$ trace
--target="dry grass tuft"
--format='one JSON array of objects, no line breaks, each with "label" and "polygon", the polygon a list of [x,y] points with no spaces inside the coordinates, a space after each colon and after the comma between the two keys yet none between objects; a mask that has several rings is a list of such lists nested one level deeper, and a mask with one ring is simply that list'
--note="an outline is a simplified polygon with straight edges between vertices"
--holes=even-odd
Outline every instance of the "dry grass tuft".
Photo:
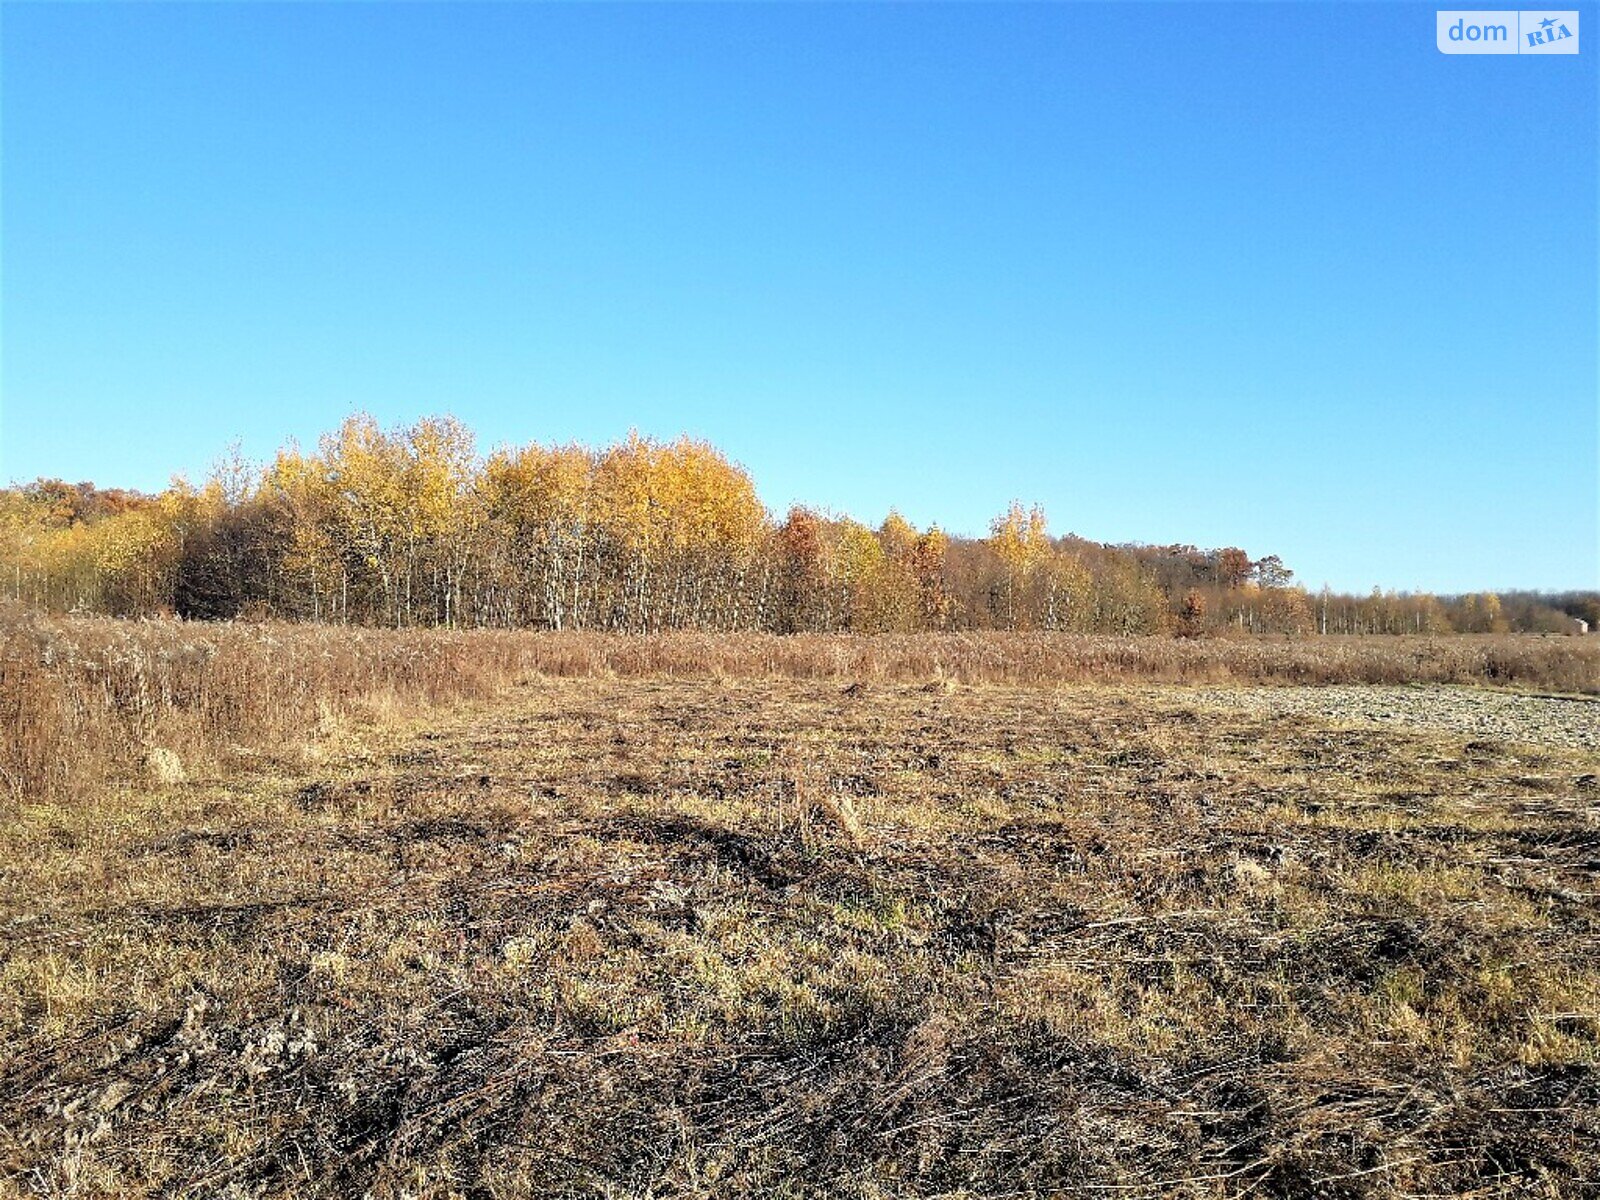
[{"label": "dry grass tuft", "polygon": [[158,746],[150,748],[144,755],[143,760],[144,771],[148,780],[156,784],[170,786],[187,782],[187,773],[181,759],[171,750]]}]

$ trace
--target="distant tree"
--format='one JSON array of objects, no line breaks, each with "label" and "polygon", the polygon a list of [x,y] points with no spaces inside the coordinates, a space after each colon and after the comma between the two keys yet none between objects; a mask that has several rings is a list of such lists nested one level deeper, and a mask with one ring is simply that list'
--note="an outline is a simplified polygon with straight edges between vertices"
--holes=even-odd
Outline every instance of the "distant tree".
[{"label": "distant tree", "polygon": [[915,581],[919,606],[920,628],[944,628],[950,623],[955,601],[947,589],[945,574],[950,540],[936,525],[918,536],[912,549],[910,564],[912,576]]},{"label": "distant tree", "polygon": [[1197,637],[1204,631],[1206,612],[1206,603],[1204,595],[1197,589],[1191,588],[1185,595],[1179,613],[1177,633],[1183,637]]},{"label": "distant tree", "polygon": [[828,586],[828,567],[822,536],[823,521],[813,510],[794,505],[776,534],[777,578],[777,598],[774,625],[781,632],[797,632],[802,630],[827,627],[830,623],[825,593]]},{"label": "distant tree", "polygon": [[1246,552],[1236,547],[1229,547],[1218,551],[1216,557],[1216,568],[1217,582],[1224,588],[1238,588],[1251,578],[1254,565]]},{"label": "distant tree", "polygon": [[1047,521],[1042,507],[1036,505],[1025,511],[1019,501],[1013,501],[1006,513],[991,521],[989,544],[1004,569],[997,600],[1002,624],[1007,629],[1027,628],[1036,623],[1037,614],[1030,612],[1027,603],[1027,592],[1035,574],[1048,553]]},{"label": "distant tree", "polygon": [[1290,586],[1294,577],[1294,572],[1286,567],[1278,555],[1269,555],[1255,562],[1254,567],[1257,581],[1264,588],[1282,588]]}]

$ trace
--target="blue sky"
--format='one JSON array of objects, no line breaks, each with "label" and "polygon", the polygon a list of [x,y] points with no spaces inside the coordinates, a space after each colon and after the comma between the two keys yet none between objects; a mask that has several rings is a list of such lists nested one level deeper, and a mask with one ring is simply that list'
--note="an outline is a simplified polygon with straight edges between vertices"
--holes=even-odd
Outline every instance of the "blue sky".
[{"label": "blue sky", "polygon": [[748,467],[774,510],[800,499],[876,522],[892,504],[913,520],[974,534],[1013,497],[1044,502],[1054,528],[1102,540],[1230,544],[1282,556],[1310,586],[1456,589],[1597,585],[1597,218],[1597,46],[1575,57],[1445,56],[1436,51],[1433,6],[1376,4],[1001,5],[33,4],[0,4],[0,303],[0,479],[48,475],[156,489],[176,470],[198,477],[233,438],[261,458],[290,436],[307,443],[356,408],[393,422],[453,411],[492,444],[687,432],[711,439]]}]

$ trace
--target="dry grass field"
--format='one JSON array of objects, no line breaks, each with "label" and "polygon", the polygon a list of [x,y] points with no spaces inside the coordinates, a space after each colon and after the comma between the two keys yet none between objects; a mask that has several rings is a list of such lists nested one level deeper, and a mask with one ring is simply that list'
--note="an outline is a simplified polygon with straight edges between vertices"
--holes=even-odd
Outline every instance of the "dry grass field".
[{"label": "dry grass field", "polygon": [[377,706],[400,710],[494,696],[531,677],[753,678],[1055,686],[1067,683],[1149,681],[1196,683],[1341,684],[1451,683],[1600,695],[1600,639],[1520,635],[1425,637],[1248,638],[1208,640],[1029,633],[985,633],[860,636],[673,633],[647,636],[489,631],[395,630],[288,624],[231,625],[93,618],[45,619],[0,603],[0,810],[32,799],[94,796],[102,786],[136,775],[167,780],[175,771],[213,773],[249,767],[256,752],[321,740],[343,716]]},{"label": "dry grass field", "polygon": [[[1288,665],[1322,652],[1372,663],[1380,648],[1222,646],[1205,671],[1110,669],[1027,679],[1020,664],[1086,649],[995,639],[955,656],[955,644],[544,640],[243,630],[71,622],[13,628],[6,644],[10,797],[0,824],[0,1194],[86,1197],[941,1196],[1588,1196],[1600,1186],[1600,703],[1466,687],[1288,688]],[[1579,655],[1578,676],[1525,681],[1573,693],[1596,678],[1572,640],[1474,648],[1381,647],[1437,664],[1448,655]],[[305,679],[324,672],[273,707],[243,701],[278,672]],[[1276,687],[1247,686],[1243,655],[1280,663]]]}]

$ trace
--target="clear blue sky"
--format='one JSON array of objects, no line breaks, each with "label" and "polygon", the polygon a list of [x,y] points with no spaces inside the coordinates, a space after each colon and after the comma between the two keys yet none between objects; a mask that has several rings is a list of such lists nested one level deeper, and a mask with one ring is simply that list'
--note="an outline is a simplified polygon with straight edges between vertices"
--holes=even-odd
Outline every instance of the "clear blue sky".
[{"label": "clear blue sky", "polygon": [[1594,586],[1597,582],[1597,71],[1600,11],[1581,12],[1590,46],[1576,57],[1442,56],[1435,47],[1434,6],[1377,4],[560,6],[442,4],[2,4],[3,344],[0,479],[48,475],[157,489],[174,470],[199,477],[230,440],[261,458],[290,436],[307,443],[358,407],[389,423],[449,410],[494,443],[690,433],[711,439],[751,470],[771,508],[802,499],[876,522],[894,504],[913,520],[976,533],[1013,497],[1044,502],[1055,530],[1104,540],[1233,544],[1282,555],[1312,588]]}]

